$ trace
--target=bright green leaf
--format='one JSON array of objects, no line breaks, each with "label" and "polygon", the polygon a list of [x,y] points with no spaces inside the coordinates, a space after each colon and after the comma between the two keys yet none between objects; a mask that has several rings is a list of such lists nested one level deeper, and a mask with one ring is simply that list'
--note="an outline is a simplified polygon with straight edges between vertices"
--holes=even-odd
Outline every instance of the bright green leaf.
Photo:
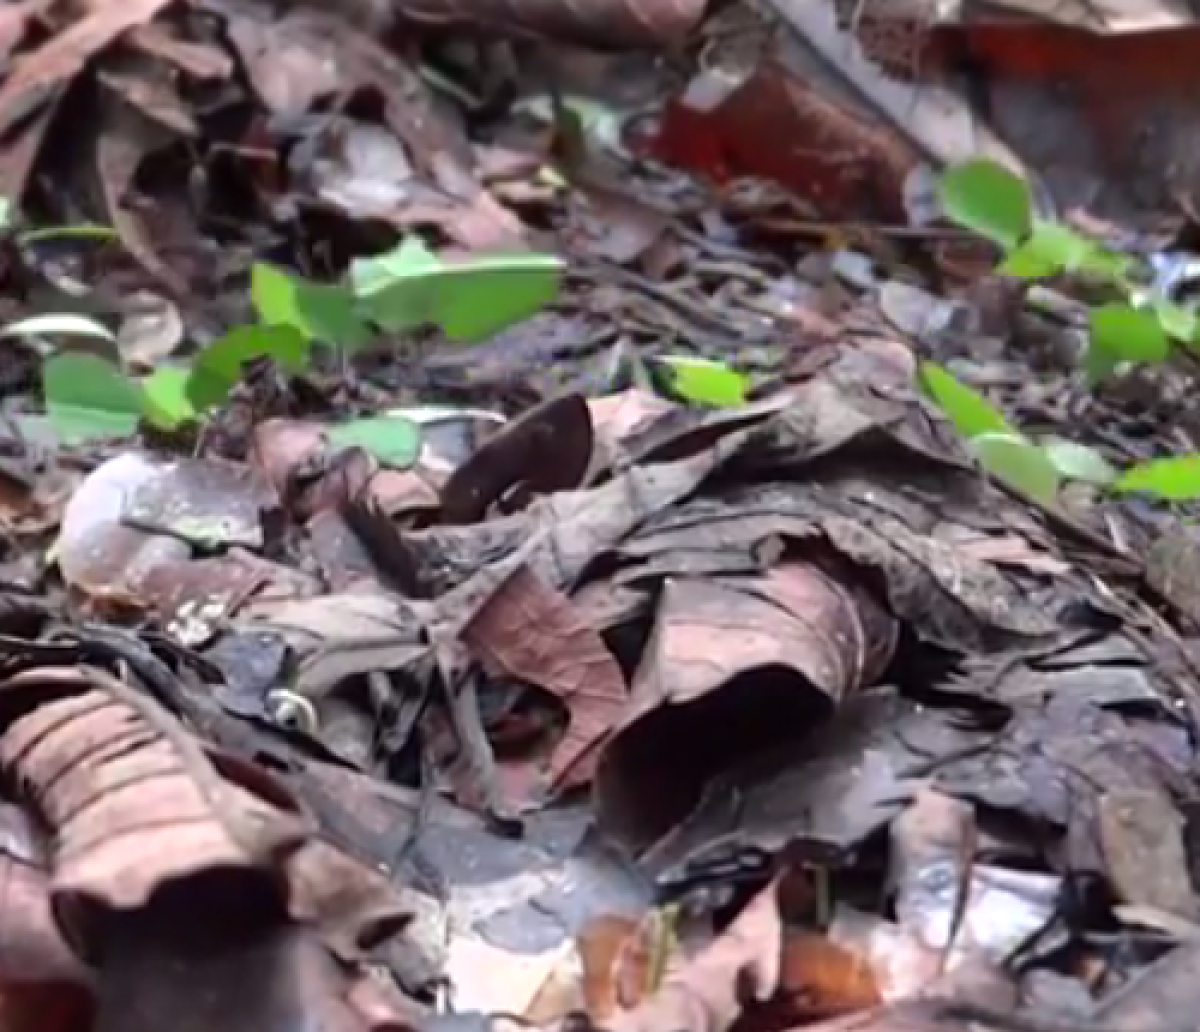
[{"label": "bright green leaf", "polygon": [[100,439],[128,437],[135,432],[143,410],[143,398],[139,387],[114,364],[98,356],[85,353],[65,353],[51,357],[44,363],[42,372],[44,396],[47,414],[59,439],[66,444]]},{"label": "bright green leaf", "polygon": [[721,407],[734,407],[745,403],[750,385],[749,378],[723,363],[694,357],[669,355],[650,359],[653,363],[663,368],[666,373],[671,391],[683,400],[700,404]]},{"label": "bright green leaf", "polygon": [[473,342],[485,339],[535,313],[556,298],[564,262],[551,256],[525,254],[477,257],[456,262],[431,264],[429,252],[422,247],[375,265],[352,268],[351,277],[360,300],[360,312],[388,331],[397,332],[428,324],[437,325],[452,340]]},{"label": "bright green leaf", "polygon": [[69,313],[48,313],[29,317],[6,325],[0,331],[0,337],[30,337],[46,335],[73,336],[115,341],[116,337],[107,327],[95,320],[86,316]]},{"label": "bright green leaf", "polygon": [[407,468],[412,466],[420,453],[422,437],[419,425],[412,420],[400,415],[383,415],[355,420],[332,428],[328,432],[328,438],[334,444],[343,448],[358,446],[369,452],[386,465],[397,468]]},{"label": "bright green leaf", "polygon": [[1167,301],[1159,301],[1153,308],[1162,328],[1172,338],[1187,343],[1194,341],[1200,328],[1195,310]]},{"label": "bright green leaf", "polygon": [[1156,496],[1163,499],[1182,501],[1200,497],[1200,454],[1192,453],[1186,455],[1149,461],[1132,467],[1120,476],[1113,485],[1113,490],[1123,493],[1139,492]]},{"label": "bright green leaf", "polygon": [[1096,243],[1091,250],[1079,263],[1078,271],[1096,279],[1118,282],[1131,271],[1135,263],[1130,256],[1117,253],[1108,250]]},{"label": "bright green leaf", "polygon": [[948,170],[939,181],[939,192],[942,208],[947,217],[958,224],[996,243],[1006,250],[1012,250],[1030,231],[1032,220],[1032,208],[1028,186],[1021,178],[997,163],[984,159],[975,159],[960,164]]},{"label": "bright green leaf", "polygon": [[918,373],[919,384],[928,397],[935,402],[963,437],[972,438],[985,433],[990,433],[1008,436],[1019,436],[1018,432],[1011,427],[1001,412],[995,408],[978,392],[960,381],[940,365],[929,361],[922,361]]},{"label": "bright green leaf", "polygon": [[1060,475],[1068,479],[1103,485],[1111,484],[1120,474],[1097,450],[1085,445],[1059,438],[1047,438],[1041,442],[1047,457]]},{"label": "bright green leaf", "polygon": [[307,368],[310,357],[310,342],[300,330],[293,326],[276,325],[236,328],[207,346],[196,359],[186,389],[187,397],[198,412],[222,402],[241,377],[243,364],[266,355],[291,372],[300,372]]},{"label": "bright green leaf", "polygon": [[197,418],[197,413],[188,395],[188,386],[190,379],[190,369],[178,366],[162,366],[141,380],[145,418],[162,430],[172,430]]},{"label": "bright green leaf", "polygon": [[417,236],[409,236],[390,251],[372,257],[352,260],[349,270],[349,279],[353,292],[358,295],[370,294],[389,286],[397,280],[442,268],[442,262]]},{"label": "bright green leaf", "polygon": [[370,331],[356,313],[354,293],[346,286],[319,284],[286,273],[269,264],[260,262],[253,265],[251,281],[252,298],[260,322],[268,326],[277,325],[294,327],[310,339],[354,350],[363,347],[370,339]]},{"label": "bright green leaf", "polygon": [[1060,480],[1058,472],[1042,448],[1018,434],[1000,433],[984,433],[971,439],[968,444],[988,472],[1043,504],[1053,504],[1057,498]]},{"label": "bright green leaf", "polygon": [[1156,313],[1149,309],[1136,308],[1124,303],[1112,302],[1094,307],[1089,314],[1090,327],[1089,350],[1099,352],[1104,358],[1096,357],[1097,368],[1101,368],[1104,362],[1116,362],[1155,363],[1164,361],[1170,353],[1170,343]]},{"label": "bright green leaf", "polygon": [[1105,380],[1120,367],[1121,361],[1108,353],[1096,347],[1089,346],[1083,358],[1083,362],[1087,383],[1090,388],[1094,388]]},{"label": "bright green leaf", "polygon": [[1095,244],[1068,227],[1055,222],[1037,220],[1029,237],[1009,252],[997,270],[1001,274],[1022,279],[1037,279],[1050,277],[1078,269],[1095,250]]}]

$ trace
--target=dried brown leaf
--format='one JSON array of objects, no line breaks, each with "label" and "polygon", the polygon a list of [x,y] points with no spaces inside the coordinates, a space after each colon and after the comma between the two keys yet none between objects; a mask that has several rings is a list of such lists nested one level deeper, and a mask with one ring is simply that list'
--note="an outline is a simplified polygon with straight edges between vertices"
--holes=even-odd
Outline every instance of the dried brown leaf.
[{"label": "dried brown leaf", "polygon": [[521,681],[538,685],[562,699],[570,711],[570,722],[562,740],[556,746],[548,762],[548,774],[555,789],[588,783],[594,770],[600,746],[620,720],[627,701],[627,687],[618,663],[596,630],[583,624],[568,598],[544,582],[526,566],[515,571],[487,601],[463,630],[463,637],[470,648],[487,659],[490,665]]},{"label": "dried brown leaf", "polygon": [[43,847],[27,813],[16,805],[4,803],[0,805],[0,912],[5,916],[0,925],[0,982],[63,982],[84,985],[89,980],[85,970],[64,940],[50,909],[50,882]]},{"label": "dried brown leaf", "polygon": [[168,711],[100,670],[81,666],[36,668],[0,683],[5,725],[0,742],[0,759],[29,789],[41,816],[54,832],[53,896],[87,897],[115,910],[143,905],[166,883],[220,867],[271,875],[274,861],[294,850],[310,832],[307,821],[263,803],[249,807]]},{"label": "dried brown leaf", "polygon": [[589,408],[581,395],[572,393],[548,401],[509,423],[490,438],[464,463],[457,468],[443,486],[441,496],[443,519],[451,523],[471,523],[483,518],[490,506],[518,485],[540,493],[577,489],[582,481],[592,456],[593,436]]},{"label": "dried brown leaf", "polygon": [[69,81],[84,68],[90,59],[131,28],[148,22],[176,0],[110,0],[105,3],[95,5],[73,24],[51,37],[39,48],[24,55],[15,62],[11,72],[0,87],[0,120],[10,119],[15,111],[25,112],[39,94]]},{"label": "dried brown leaf", "polygon": [[637,1007],[614,1016],[608,1027],[615,1032],[726,1032],[743,1012],[742,1001],[748,997],[761,1003],[771,998],[778,990],[781,972],[784,932],[778,904],[778,881],[773,881],[752,900],[718,939],[668,976],[655,995]]}]

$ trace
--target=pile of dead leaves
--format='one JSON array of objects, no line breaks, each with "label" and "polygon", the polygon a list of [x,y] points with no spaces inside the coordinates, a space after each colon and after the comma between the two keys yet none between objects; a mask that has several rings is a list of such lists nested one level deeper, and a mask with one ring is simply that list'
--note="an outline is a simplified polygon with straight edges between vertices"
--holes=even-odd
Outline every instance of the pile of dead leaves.
[{"label": "pile of dead leaves", "polygon": [[[1182,557],[1148,569],[1112,507],[1035,509],[992,486],[913,387],[916,356],[932,351],[998,377],[1026,409],[1061,423],[1080,409],[1059,359],[1078,301],[1031,313],[1004,283],[971,280],[980,251],[938,222],[925,190],[934,165],[984,153],[1026,170],[1059,209],[1082,207],[1145,240],[1185,242],[1193,209],[1188,96],[1196,20],[1164,2],[957,5],[799,0],[705,5],[697,0],[399,0],[340,7],[241,0],[20,0],[0,6],[0,195],[42,219],[112,225],[121,247],[2,246],[3,316],[75,310],[113,325],[124,365],[145,368],[246,320],[245,272],[264,256],[330,278],[350,259],[420,231],[448,255],[536,247],[570,259],[563,297],[542,315],[467,353],[421,336],[363,362],[287,380],[261,367],[195,440],[45,451],[0,425],[0,1032],[422,1030],[465,1021],[619,1032],[1191,1028],[1200,921],[1195,891],[1196,605]],[[753,402],[698,411],[628,383],[625,358],[667,349],[721,359],[754,377]],[[340,415],[398,407],[421,425],[421,454],[403,468],[329,433]],[[28,412],[40,353],[8,341],[4,414]],[[1104,445],[1137,451],[1131,428],[1105,426]],[[1165,110],[1177,132],[1142,133]]]}]

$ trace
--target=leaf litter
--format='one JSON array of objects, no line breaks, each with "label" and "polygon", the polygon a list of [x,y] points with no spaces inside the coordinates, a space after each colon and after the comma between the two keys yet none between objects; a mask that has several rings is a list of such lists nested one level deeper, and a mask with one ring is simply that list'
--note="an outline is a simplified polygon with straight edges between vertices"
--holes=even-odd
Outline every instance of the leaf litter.
[{"label": "leaf litter", "polygon": [[[1093,264],[1055,213],[1123,252],[1151,255],[1174,290],[1186,281],[1194,220],[1185,75],[1200,39],[1194,17],[1163,5],[997,3],[1003,18],[923,3],[399,0],[342,11],[319,3],[12,3],[1,17],[0,178],[8,208],[0,249],[3,410],[0,414],[0,1031],[305,1027],[422,1031],[462,1025],[695,1031],[1184,1029],[1194,1024],[1196,616],[1190,458],[1143,460],[1193,448],[1197,423],[1187,372],[1163,363],[1120,374],[1121,356],[1160,359],[1184,324],[1094,306],[1079,282],[1018,283],[1030,270]],[[1092,391],[1074,366],[1090,318]],[[982,177],[1000,199],[982,212],[971,201]],[[955,413],[964,441],[926,395]]]}]

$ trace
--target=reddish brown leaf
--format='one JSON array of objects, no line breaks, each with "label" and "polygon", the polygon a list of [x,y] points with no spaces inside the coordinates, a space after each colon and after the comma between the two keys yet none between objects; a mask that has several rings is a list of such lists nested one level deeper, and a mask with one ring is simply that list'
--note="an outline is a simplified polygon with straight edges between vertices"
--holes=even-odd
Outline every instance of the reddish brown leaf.
[{"label": "reddish brown leaf", "polygon": [[559,789],[588,782],[594,770],[599,747],[620,718],[626,704],[627,688],[621,669],[597,632],[583,623],[568,599],[524,566],[515,571],[485,603],[463,631],[465,643],[492,666],[520,680],[539,686],[561,698],[571,712],[568,729],[548,760],[548,772],[552,786]]},{"label": "reddish brown leaf", "polygon": [[[918,164],[919,155],[900,135],[863,119],[858,112],[796,77],[775,60],[763,59],[742,84],[729,91],[727,80],[693,83],[683,97],[668,106],[652,149],[662,159],[722,180],[750,176],[772,180],[815,205],[821,216],[862,220],[869,217],[902,222],[906,220],[902,189],[907,173]],[[766,142],[782,139],[804,140],[803,147],[775,147]]]},{"label": "reddish brown leaf", "polygon": [[825,937],[811,932],[789,931],[784,937],[783,960],[779,992],[771,1008],[787,1012],[788,1025],[869,1008],[882,1002],[882,997],[870,967],[862,957]]},{"label": "reddish brown leaf", "polygon": [[764,888],[745,908],[719,938],[668,976],[655,995],[635,1008],[616,1015],[606,1026],[616,1032],[726,1032],[743,1012],[743,1000],[767,1001],[777,992],[782,964],[783,928],[778,905],[777,881]]}]

